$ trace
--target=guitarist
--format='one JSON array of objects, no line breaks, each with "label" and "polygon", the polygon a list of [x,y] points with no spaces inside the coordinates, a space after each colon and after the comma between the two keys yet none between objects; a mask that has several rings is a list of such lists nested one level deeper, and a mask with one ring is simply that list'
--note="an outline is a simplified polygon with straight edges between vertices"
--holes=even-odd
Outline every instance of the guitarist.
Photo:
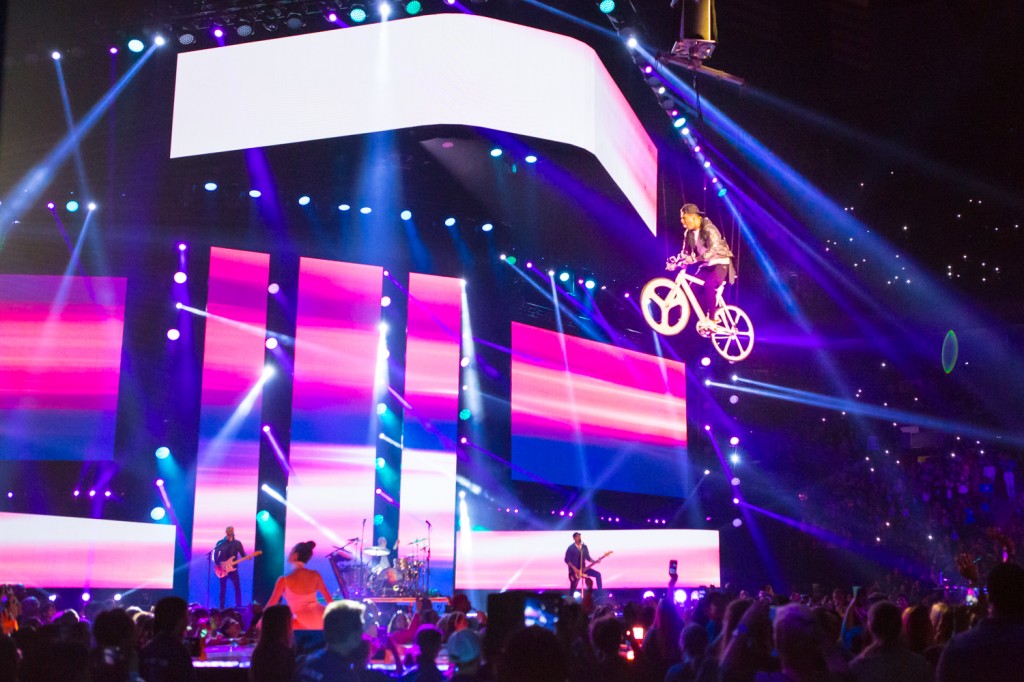
[{"label": "guitarist", "polygon": [[[237,557],[244,557],[246,553],[241,542],[235,538],[234,529],[231,525],[225,529],[225,536],[216,545],[214,551],[214,561],[217,565],[221,565]],[[220,607],[222,610],[225,606],[226,583],[230,580],[234,587],[236,607],[241,609],[241,591],[239,570],[232,570],[224,576],[219,578],[220,584]]]},{"label": "guitarist", "polygon": [[595,580],[598,591],[602,589],[602,578],[599,572],[589,566],[595,562],[590,555],[588,547],[582,541],[582,535],[576,531],[573,535],[573,543],[567,548],[564,560],[569,570],[570,595],[574,593],[581,577],[588,585]]}]

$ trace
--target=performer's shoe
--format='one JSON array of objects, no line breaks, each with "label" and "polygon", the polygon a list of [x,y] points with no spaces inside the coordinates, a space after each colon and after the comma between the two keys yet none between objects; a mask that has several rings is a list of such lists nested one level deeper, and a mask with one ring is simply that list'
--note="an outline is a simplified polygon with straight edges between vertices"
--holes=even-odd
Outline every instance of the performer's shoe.
[{"label": "performer's shoe", "polygon": [[706,338],[710,337],[716,328],[716,325],[713,320],[707,319],[697,321],[696,330],[699,335]]}]

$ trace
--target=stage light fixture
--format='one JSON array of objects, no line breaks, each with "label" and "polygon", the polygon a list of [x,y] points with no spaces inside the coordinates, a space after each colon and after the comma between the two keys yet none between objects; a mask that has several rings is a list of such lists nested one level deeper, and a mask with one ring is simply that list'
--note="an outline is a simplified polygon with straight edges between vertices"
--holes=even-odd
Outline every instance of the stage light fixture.
[{"label": "stage light fixture", "polygon": [[55,61],[59,61],[61,58],[61,53],[57,51],[55,51],[51,53],[51,58]]},{"label": "stage light fixture", "polygon": [[740,479],[737,477],[733,477],[730,482],[732,486],[739,486],[741,483]]},{"label": "stage light fixture", "polygon": [[413,16],[419,13],[422,9],[422,5],[420,0],[410,0],[404,4],[405,11],[408,15]]},{"label": "stage light fixture", "polygon": [[730,456],[730,462],[734,464],[739,464],[741,460],[740,456],[735,453]]},{"label": "stage light fixture", "polygon": [[338,210],[343,212],[348,211],[352,208],[349,204],[341,204],[338,206]]},{"label": "stage light fixture", "polygon": [[173,328],[167,331],[166,335],[168,339],[172,341],[176,341],[180,339],[180,330]]},{"label": "stage light fixture", "polygon": [[301,206],[308,206],[311,201],[311,197],[304,195],[298,198],[298,204]]},{"label": "stage light fixture", "polygon": [[464,368],[468,367],[471,361],[469,357],[464,357],[460,359],[460,367]]},{"label": "stage light fixture", "polygon": [[569,281],[571,276],[569,272],[561,272],[558,277],[560,281],[564,283]]},{"label": "stage light fixture", "polygon": [[734,405],[738,403],[739,399],[738,395],[733,394],[729,398],[729,402]]},{"label": "stage light fixture", "polygon": [[235,30],[237,35],[244,38],[252,36],[254,33],[254,27],[250,20],[240,20]]},{"label": "stage light fixture", "polygon": [[108,490],[104,492],[104,497],[109,498],[110,498],[112,494],[110,490]]},{"label": "stage light fixture", "polygon": [[265,346],[268,350],[273,350],[278,348],[279,344],[278,340],[273,337],[266,339]]},{"label": "stage light fixture", "polygon": [[212,30],[212,34],[215,38],[220,39],[224,37],[224,33],[223,29],[218,26]]},{"label": "stage light fixture", "polygon": [[508,264],[513,265],[517,264],[517,258],[514,256],[509,256],[505,259]]},{"label": "stage light fixture", "polygon": [[178,250],[181,252],[185,252],[188,248],[186,243],[184,242],[179,242],[178,246]]},{"label": "stage light fixture", "polygon": [[175,283],[180,284],[184,284],[188,278],[186,273],[182,271],[179,271],[174,274],[173,279]]},{"label": "stage light fixture", "polygon": [[490,154],[491,157],[497,158],[503,155],[503,150],[500,148],[496,147],[491,149]]},{"label": "stage light fixture", "polygon": [[160,521],[164,519],[166,515],[166,510],[162,507],[158,506],[153,508],[150,513],[150,517],[155,521]]},{"label": "stage light fixture", "polygon": [[48,202],[46,205],[47,209],[51,210],[52,212],[55,208],[55,206],[54,202]]},{"label": "stage light fixture", "polygon": [[372,208],[367,206],[363,206],[365,207],[360,208],[360,213],[364,215],[368,215],[368,214],[372,213]]},{"label": "stage light fixture", "polygon": [[447,227],[453,227],[456,223],[456,219],[452,217],[448,217],[450,218],[445,219],[444,224]]},{"label": "stage light fixture", "polygon": [[459,420],[466,421],[470,419],[472,415],[470,409],[462,409],[459,413]]},{"label": "stage light fixture", "polygon": [[724,197],[727,193],[727,188],[723,187],[717,193],[719,197]]},{"label": "stage light fixture", "polygon": [[[72,492],[74,497],[79,497],[80,495],[80,490],[76,490]],[[8,496],[11,497],[11,496],[10,492]]]},{"label": "stage light fixture", "polygon": [[213,181],[205,183],[204,188],[206,191],[211,192],[218,190],[218,185]]},{"label": "stage light fixture", "polygon": [[160,35],[157,35],[154,40],[154,44],[159,47],[165,45],[166,41],[164,37]]},{"label": "stage light fixture", "polygon": [[738,518],[735,518],[732,522],[733,527],[738,528],[743,525],[742,524],[742,520]]},{"label": "stage light fixture", "polygon": [[109,49],[109,53],[112,55],[116,55],[119,51],[117,47],[112,45]]},{"label": "stage light fixture", "polygon": [[702,150],[701,146],[699,145],[695,145],[693,149],[694,153],[700,153]]},{"label": "stage light fixture", "polygon": [[703,163],[703,167],[707,169],[708,167],[709,169],[711,165],[710,161],[704,161]]},{"label": "stage light fixture", "polygon": [[589,290],[593,290],[596,286],[596,282],[592,279],[586,279],[584,283],[585,288]]},{"label": "stage light fixture", "polygon": [[159,446],[155,451],[155,457],[159,460],[164,460],[170,457],[171,453],[170,449],[165,446]]},{"label": "stage light fixture", "polygon": [[83,602],[89,602],[91,599],[91,594],[88,592],[83,592],[81,598]]},{"label": "stage light fixture", "polygon": [[390,17],[392,10],[390,4],[385,2],[380,5],[379,10],[380,16],[385,20]]},{"label": "stage light fixture", "polygon": [[605,14],[609,14],[615,10],[616,4],[614,0],[601,0],[598,6],[600,11]]},{"label": "stage light fixture", "polygon": [[254,199],[259,198],[262,196],[262,192],[260,190],[254,189],[249,191],[249,196]]},{"label": "stage light fixture", "polygon": [[524,160],[526,163],[533,164],[537,162],[538,158],[536,155],[529,155],[525,156]]},{"label": "stage light fixture", "polygon": [[706,356],[705,356],[701,358],[700,364],[705,367],[706,367],[710,366],[711,362],[711,361],[710,357]]},{"label": "stage light fixture", "polygon": [[481,228],[483,232],[489,232],[493,230],[493,224],[489,223],[485,223]]},{"label": "stage light fixture", "polygon": [[365,8],[361,5],[356,4],[352,6],[349,12],[349,16],[350,20],[356,23],[361,23],[366,20],[367,16]]},{"label": "stage light fixture", "polygon": [[257,521],[260,523],[265,523],[269,521],[271,517],[269,511],[265,510],[261,510],[257,515]]},{"label": "stage light fixture", "polygon": [[400,214],[400,218],[404,221],[407,221],[411,219],[412,215],[411,211],[407,210],[403,210]]},{"label": "stage light fixture", "polygon": [[66,203],[66,211],[73,213],[78,211],[80,207],[79,203],[75,200],[71,200]]},{"label": "stage light fixture", "polygon": [[280,291],[280,285],[276,283],[271,283],[268,287],[268,293],[272,295],[277,295]]},{"label": "stage light fixture", "polygon": [[88,203],[87,208],[89,211],[93,211],[97,209],[97,204],[93,202],[89,202],[91,203]]},{"label": "stage light fixture", "polygon": [[711,473],[709,469],[705,469],[704,471],[704,475],[706,476],[711,474],[709,473]]},{"label": "stage light fixture", "polygon": [[376,469],[381,470],[386,467],[386,461],[381,457],[377,457],[375,463]]},{"label": "stage light fixture", "polygon": [[338,16],[336,12],[332,11],[326,15],[326,20],[331,23],[336,23],[338,20]]},{"label": "stage light fixture", "polygon": [[632,49],[638,47],[638,42],[634,36],[630,36],[627,40],[627,46]]},{"label": "stage light fixture", "polygon": [[687,127],[683,127],[681,130],[681,134],[687,137],[690,133],[690,129]]},{"label": "stage light fixture", "polygon": [[132,39],[126,44],[129,50],[134,53],[139,53],[143,51],[145,46],[141,40],[137,39]]},{"label": "stage light fixture", "polygon": [[735,436],[731,437],[729,442],[731,446],[737,446],[739,443],[739,438]]},{"label": "stage light fixture", "polygon": [[292,11],[285,20],[285,26],[291,30],[298,30],[302,28],[304,24],[301,14]]},{"label": "stage light fixture", "polygon": [[[165,482],[163,478],[159,478],[155,480],[155,485],[160,488],[164,487]],[[90,491],[91,496],[94,491]]]},{"label": "stage light fixture", "polygon": [[386,295],[384,295],[381,299],[381,306],[384,307],[388,307],[391,305],[392,301],[391,297]]},{"label": "stage light fixture", "polygon": [[379,402],[376,407],[376,411],[377,415],[382,416],[386,414],[388,410],[387,406],[384,402]]},{"label": "stage light fixture", "polygon": [[[192,32],[188,31],[184,31],[177,36],[177,39],[180,45],[185,46],[193,45],[196,41],[196,37]],[[111,48],[112,51],[117,48]]]}]

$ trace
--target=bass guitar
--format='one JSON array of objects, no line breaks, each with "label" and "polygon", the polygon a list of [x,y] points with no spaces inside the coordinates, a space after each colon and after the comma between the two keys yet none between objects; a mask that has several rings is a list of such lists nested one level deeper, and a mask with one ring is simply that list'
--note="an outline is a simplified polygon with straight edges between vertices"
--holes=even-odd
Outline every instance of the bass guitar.
[{"label": "bass guitar", "polygon": [[584,572],[588,569],[598,564],[605,558],[613,554],[613,551],[608,551],[597,559],[589,563],[582,569],[575,566],[569,565],[570,570],[569,575],[570,580],[577,579],[586,579],[590,582]]},{"label": "bass guitar", "polygon": [[214,566],[214,571],[218,578],[223,578],[232,572],[236,571],[238,564],[252,559],[262,554],[262,551],[256,551],[241,558],[234,557],[226,561],[218,563]]}]

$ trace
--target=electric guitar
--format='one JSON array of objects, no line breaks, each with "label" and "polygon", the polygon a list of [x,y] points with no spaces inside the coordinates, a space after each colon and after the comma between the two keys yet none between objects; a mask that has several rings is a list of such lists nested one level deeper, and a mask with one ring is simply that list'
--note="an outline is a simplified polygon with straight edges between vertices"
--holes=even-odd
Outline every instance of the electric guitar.
[{"label": "electric guitar", "polygon": [[601,562],[605,558],[613,554],[613,551],[608,551],[597,559],[589,563],[582,569],[572,565],[569,565],[570,570],[569,575],[570,580],[577,579],[586,579],[587,577],[583,572]]},{"label": "electric guitar", "polygon": [[236,571],[239,563],[250,560],[262,554],[262,551],[256,551],[251,554],[240,558],[235,557],[215,565],[214,571],[218,578],[223,578],[232,572]]}]

